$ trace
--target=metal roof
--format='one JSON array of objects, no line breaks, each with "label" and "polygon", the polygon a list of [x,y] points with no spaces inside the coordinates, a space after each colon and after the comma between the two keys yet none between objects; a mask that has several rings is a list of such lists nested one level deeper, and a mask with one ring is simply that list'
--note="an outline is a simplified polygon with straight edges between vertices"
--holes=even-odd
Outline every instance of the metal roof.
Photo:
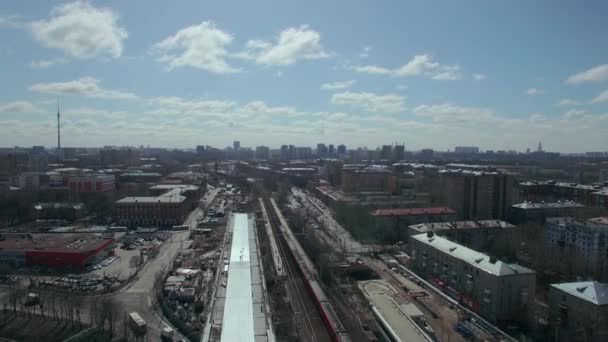
[{"label": "metal roof", "polygon": [[230,265],[227,284],[221,336],[221,341],[255,342],[253,305],[249,245],[249,223],[247,214],[234,214],[233,227],[232,244],[230,254]]},{"label": "metal roof", "polygon": [[554,208],[552,209],[567,208],[583,208],[585,205],[572,201],[565,201],[563,202],[539,203],[525,202],[513,205],[514,208],[524,209],[528,210],[539,209],[547,209]]},{"label": "metal roof", "polygon": [[585,282],[578,282],[554,284],[549,285],[552,287],[568,293],[584,300],[592,303],[598,305],[608,305],[608,284],[600,283],[596,281],[587,281]]},{"label": "metal roof", "polygon": [[429,215],[442,215],[455,214],[456,212],[452,209],[448,207],[429,207],[427,208],[398,208],[378,209],[370,213],[370,215],[375,216],[406,216]]},{"label": "metal roof", "polygon": [[535,271],[516,264],[510,264],[497,260],[490,262],[490,256],[476,251],[436,235],[430,237],[425,234],[412,235],[412,238],[465,262],[472,266],[494,275],[499,276],[504,276],[520,274],[533,274]]},{"label": "metal roof", "polygon": [[370,302],[374,314],[378,316],[379,320],[392,337],[397,340],[412,342],[426,342],[431,340],[412,320],[409,311],[413,308],[407,308],[410,310],[404,310],[404,307],[395,301],[397,297],[395,290],[385,280],[372,280],[358,282],[359,287]]}]

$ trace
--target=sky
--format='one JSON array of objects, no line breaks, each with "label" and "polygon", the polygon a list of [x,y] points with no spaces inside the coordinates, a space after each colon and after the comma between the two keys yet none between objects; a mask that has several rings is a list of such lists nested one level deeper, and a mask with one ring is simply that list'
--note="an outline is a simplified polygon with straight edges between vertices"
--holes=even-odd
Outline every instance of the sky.
[{"label": "sky", "polygon": [[244,146],[293,144],[314,147],[318,143],[374,148],[382,144],[403,143],[409,151],[425,148],[445,150],[460,146],[478,146],[484,150],[535,148],[540,140],[545,150],[564,152],[608,151],[608,47],[606,43],[608,3],[604,1],[521,0],[507,1],[387,1],[241,1],[161,0],[57,1],[2,0],[0,12],[0,146],[55,146],[57,103],[61,110],[62,146],[85,147],[116,145],[192,148],[197,145],[228,146],[236,139]]}]

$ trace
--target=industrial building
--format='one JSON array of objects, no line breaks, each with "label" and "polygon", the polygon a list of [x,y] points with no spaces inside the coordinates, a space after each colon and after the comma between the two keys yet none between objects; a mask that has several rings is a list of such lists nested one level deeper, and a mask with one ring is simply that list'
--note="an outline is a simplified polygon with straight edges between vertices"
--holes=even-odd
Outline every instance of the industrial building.
[{"label": "industrial building", "polygon": [[511,205],[512,198],[513,176],[507,173],[469,170],[460,168],[461,169],[448,169],[440,171],[440,191],[442,204],[446,205],[456,210],[458,219],[466,220],[477,219],[506,219]]},{"label": "industrial building", "polygon": [[507,222],[498,220],[480,220],[478,221],[431,222],[428,222],[409,226],[407,228],[408,242],[412,236],[430,232],[436,235],[443,236],[451,240],[476,250],[487,250],[495,241],[508,240],[517,227]]},{"label": "industrial building", "polygon": [[412,264],[417,273],[441,289],[447,294],[487,320],[496,323],[502,321],[521,321],[525,319],[534,297],[536,281],[536,275],[534,271],[516,264],[510,264],[471,249],[429,232],[412,236],[411,240],[412,258]]},{"label": "industrial building", "polygon": [[0,266],[14,268],[40,266],[54,268],[84,269],[86,265],[94,263],[97,259],[112,254],[112,250],[115,240],[109,237],[103,237],[92,234],[5,234],[0,237]]},{"label": "industrial building", "polygon": [[115,220],[119,225],[131,227],[137,226],[152,227],[168,227],[182,224],[191,210],[195,207],[200,196],[199,191],[199,187],[191,185],[157,185],[149,190],[155,192],[162,192],[157,196],[135,197],[127,197],[115,202],[114,211]]},{"label": "industrial building", "polygon": [[582,282],[578,282],[554,284],[550,285],[548,297],[549,313],[549,323],[553,329],[549,330],[554,334],[552,341],[574,341],[579,340],[593,342],[599,342],[608,340],[608,326],[606,323],[608,320],[608,284],[601,283],[594,281],[586,281]]}]

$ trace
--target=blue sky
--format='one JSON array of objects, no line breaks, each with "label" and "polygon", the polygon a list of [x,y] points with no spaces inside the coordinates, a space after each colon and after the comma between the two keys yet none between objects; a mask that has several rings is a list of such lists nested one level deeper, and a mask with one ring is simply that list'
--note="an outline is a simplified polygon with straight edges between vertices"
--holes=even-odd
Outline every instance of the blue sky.
[{"label": "blue sky", "polygon": [[605,43],[607,3],[600,1],[485,1],[188,1],[96,1],[80,2],[7,0],[0,5],[0,75],[0,146],[54,145],[56,101],[62,105],[63,141],[66,146],[141,145],[184,147],[206,144],[222,147],[239,138],[244,146],[291,144],[313,146],[320,142],[372,147],[393,142],[405,143],[407,149],[433,148],[443,150],[459,145],[474,145],[486,149],[516,149],[522,151],[542,141],[547,150],[569,152],[608,150],[608,47]]}]

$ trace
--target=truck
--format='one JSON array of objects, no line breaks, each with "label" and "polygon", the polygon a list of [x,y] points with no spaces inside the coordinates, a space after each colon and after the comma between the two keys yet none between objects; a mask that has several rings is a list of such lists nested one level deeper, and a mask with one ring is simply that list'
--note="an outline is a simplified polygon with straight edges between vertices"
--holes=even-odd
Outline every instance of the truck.
[{"label": "truck", "polygon": [[170,327],[166,327],[162,329],[160,336],[162,342],[171,342],[173,341],[174,333],[174,329],[173,329]]},{"label": "truck", "polygon": [[129,313],[129,323],[130,327],[134,334],[138,336],[142,336],[146,334],[147,329],[147,325],[146,321],[142,319],[140,315],[136,312],[133,312]]}]

